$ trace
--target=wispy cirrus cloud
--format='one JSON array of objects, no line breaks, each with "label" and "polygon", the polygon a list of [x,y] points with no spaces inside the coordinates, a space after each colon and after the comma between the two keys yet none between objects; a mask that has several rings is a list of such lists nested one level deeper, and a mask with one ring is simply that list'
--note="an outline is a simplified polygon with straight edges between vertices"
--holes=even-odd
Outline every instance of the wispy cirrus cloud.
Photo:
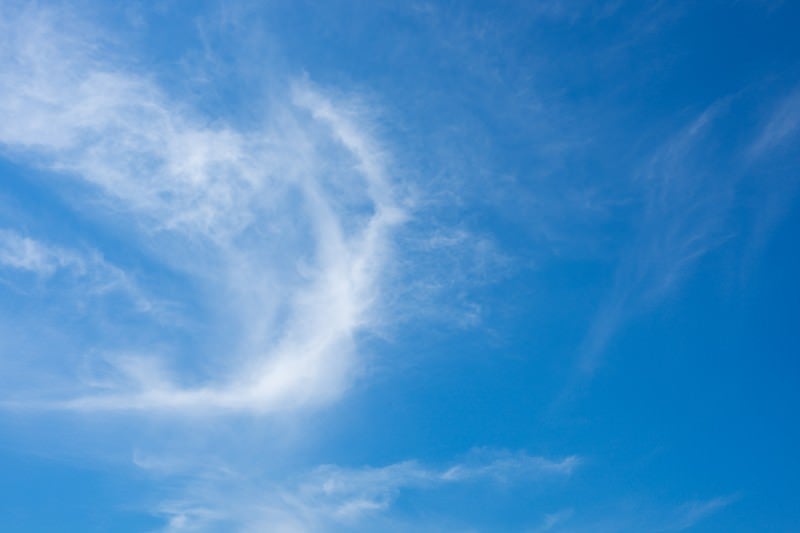
[{"label": "wispy cirrus cloud", "polygon": [[736,148],[741,157],[731,159],[728,165],[713,166],[703,160],[718,149],[720,125],[744,106],[741,94],[721,98],[708,107],[656,149],[641,168],[634,183],[640,193],[642,207],[634,223],[636,229],[632,243],[620,259],[610,294],[597,314],[583,343],[581,365],[589,374],[595,369],[607,345],[620,328],[633,317],[663,300],[676,291],[701,258],[738,232],[728,225],[731,212],[746,193],[742,186],[748,174],[754,174],[761,181],[768,181],[768,186],[760,186],[760,197],[750,200],[756,207],[750,244],[743,254],[743,264],[751,262],[795,194],[797,180],[793,175],[770,178],[763,173],[778,152],[790,145],[800,129],[800,91],[795,87],[771,104],[749,143]]},{"label": "wispy cirrus cloud", "polygon": [[561,515],[562,520],[554,522],[550,528],[541,530],[569,533],[599,532],[604,533],[632,533],[642,531],[648,531],[664,533],[690,530],[716,514],[723,512],[739,500],[739,496],[735,494],[704,499],[690,500],[675,504],[661,504],[655,505],[651,502],[629,500],[612,504],[606,504],[601,511],[595,513],[588,509],[577,510]]},{"label": "wispy cirrus cloud", "polygon": [[7,230],[0,230],[0,264],[6,267],[29,272],[46,277],[61,269],[74,270],[82,274],[86,269],[83,259],[72,252],[56,247],[48,246],[36,240],[21,235],[13,231]]},{"label": "wispy cirrus cloud", "polygon": [[661,301],[677,288],[700,258],[726,240],[725,219],[732,204],[738,175],[725,176],[704,168],[697,154],[707,142],[711,129],[729,105],[729,99],[723,99],[708,107],[680,131],[658,148],[643,167],[636,182],[641,188],[641,209],[633,224],[636,229],[631,246],[620,259],[610,293],[597,315],[583,344],[581,366],[588,374],[594,371],[606,346],[622,325],[635,315]]},{"label": "wispy cirrus cloud", "polygon": [[[64,274],[73,281],[62,284],[85,295],[98,297],[115,292],[124,294],[138,311],[156,314],[165,312],[163,303],[145,293],[135,280],[121,269],[105,260],[96,250],[82,251],[73,250],[40,241],[11,230],[0,229],[0,271],[4,269],[28,273],[45,280],[55,277],[59,272]],[[26,287],[17,286],[22,289]]]},{"label": "wispy cirrus cloud", "polygon": [[[12,156],[55,173],[50,179],[82,187],[72,198],[94,208],[96,217],[124,227],[142,251],[168,269],[187,278],[206,295],[208,306],[224,306],[229,324],[241,334],[227,344],[235,353],[226,365],[200,385],[185,387],[171,362],[150,357],[126,357],[117,387],[106,385],[101,392],[87,387],[72,398],[37,398],[28,404],[75,409],[172,410],[222,409],[272,411],[320,403],[340,395],[359,371],[356,335],[373,322],[381,290],[383,266],[391,254],[391,233],[405,218],[388,167],[387,154],[353,106],[331,99],[307,81],[296,81],[281,95],[260,128],[245,130],[208,122],[165,93],[151,76],[114,59],[113,46],[65,12],[11,6],[4,17],[0,83],[1,141]],[[15,261],[40,269],[51,269],[67,259],[21,242]],[[183,375],[196,369],[180,368]]]},{"label": "wispy cirrus cloud", "polygon": [[657,531],[684,531],[693,527],[701,521],[731,505],[740,498],[736,495],[717,497],[705,500],[698,500],[687,502],[681,505],[673,512],[671,517],[667,519],[667,523],[660,527]]},{"label": "wispy cirrus cloud", "polygon": [[786,163],[786,156],[792,157],[792,149],[797,143],[792,142],[800,132],[800,87],[796,85],[768,108],[768,112],[762,117],[760,129],[755,133],[749,145],[744,152],[747,162],[757,179],[762,198],[753,224],[750,241],[744,255],[745,272],[750,270],[756,258],[766,245],[772,232],[789,210],[796,196],[800,181],[796,172],[784,172],[781,167]]},{"label": "wispy cirrus cloud", "polygon": [[[224,469],[211,470],[206,477],[195,477],[189,480],[180,496],[161,504],[157,511],[168,519],[167,531],[219,530],[258,531],[267,528],[272,531],[307,531],[370,530],[378,526],[394,531],[401,527],[386,516],[402,493],[444,490],[449,487],[473,483],[514,485],[520,483],[543,483],[568,477],[580,466],[581,460],[575,456],[553,459],[501,450],[479,449],[470,453],[461,461],[440,467],[430,467],[413,460],[377,467],[346,468],[333,465],[323,465],[281,484],[259,482],[251,477]],[[153,463],[139,459],[138,464],[147,470]],[[434,524],[422,522],[415,527],[425,530]],[[155,473],[164,465],[156,462]]]},{"label": "wispy cirrus cloud", "polygon": [[759,133],[748,149],[748,153],[751,158],[758,158],[788,142],[800,129],[800,87],[795,87],[791,92],[779,101],[768,117]]}]

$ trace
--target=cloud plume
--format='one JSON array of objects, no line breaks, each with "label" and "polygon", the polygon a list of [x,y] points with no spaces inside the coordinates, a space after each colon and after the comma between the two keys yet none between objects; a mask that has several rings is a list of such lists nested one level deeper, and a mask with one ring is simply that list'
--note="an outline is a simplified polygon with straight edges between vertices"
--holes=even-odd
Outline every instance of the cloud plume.
[{"label": "cloud plume", "polygon": [[[61,12],[9,8],[3,27],[0,84],[0,140],[16,159],[28,161],[52,173],[50,179],[78,188],[72,201],[101,205],[104,219],[132,234],[144,253],[174,273],[189,279],[206,297],[206,306],[225,308],[227,331],[239,332],[227,345],[233,353],[214,359],[220,365],[216,374],[188,387],[174,376],[174,363],[147,356],[129,358],[115,373],[119,383],[102,391],[80,390],[74,398],[44,399],[39,404],[78,409],[251,410],[265,412],[316,404],[338,396],[358,373],[357,335],[370,325],[381,288],[383,266],[391,253],[391,233],[405,218],[388,170],[386,153],[352,105],[334,100],[305,80],[292,83],[257,128],[245,129],[207,121],[161,90],[154,77],[108,59],[113,56],[98,35],[83,38],[68,30],[70,19]],[[60,259],[29,247],[14,260],[31,268],[53,269]],[[212,337],[216,324],[205,324]]]}]

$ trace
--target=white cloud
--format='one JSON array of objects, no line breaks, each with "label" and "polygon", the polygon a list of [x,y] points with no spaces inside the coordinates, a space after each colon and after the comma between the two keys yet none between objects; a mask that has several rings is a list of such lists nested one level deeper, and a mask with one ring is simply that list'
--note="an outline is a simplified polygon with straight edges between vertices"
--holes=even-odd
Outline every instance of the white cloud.
[{"label": "white cloud", "polygon": [[717,497],[706,500],[698,500],[685,503],[675,510],[672,517],[667,524],[656,530],[658,531],[683,531],[693,527],[702,520],[716,513],[734,503],[738,500],[738,496],[731,496]]},{"label": "white cloud", "polygon": [[778,103],[773,111],[769,116],[755,140],[749,148],[748,152],[751,157],[760,157],[788,142],[797,132],[800,127],[800,88],[795,88]]},{"label": "white cloud", "polygon": [[584,342],[581,364],[584,371],[591,373],[596,367],[609,341],[630,318],[660,302],[678,288],[699,259],[726,240],[725,221],[734,195],[738,176],[727,176],[707,171],[697,156],[701,147],[707,146],[708,136],[716,121],[729,105],[729,99],[723,98],[707,108],[675,135],[667,139],[654,153],[642,170],[637,183],[642,187],[642,206],[640,214],[633,222],[635,229],[633,242],[618,264],[611,293],[600,309]]},{"label": "white cloud", "polygon": [[551,531],[555,528],[561,525],[573,515],[574,511],[571,509],[567,509],[545,515],[543,522],[538,528],[533,530],[538,532]]},{"label": "white cloud", "polygon": [[[298,81],[264,119],[262,128],[246,130],[208,122],[163,92],[152,77],[111,58],[114,54],[103,38],[62,12],[9,8],[3,23],[0,59],[0,140],[17,158],[56,172],[62,180],[83,186],[82,207],[92,207],[95,218],[123,228],[141,249],[164,266],[191,279],[208,299],[207,305],[223,307],[239,336],[229,340],[232,362],[204,384],[188,388],[180,384],[169,362],[152,357],[126,357],[117,389],[105,387],[101,394],[88,390],[73,399],[47,399],[37,404],[82,409],[252,410],[265,412],[316,404],[337,397],[359,372],[356,335],[374,321],[384,267],[391,254],[391,233],[404,219],[387,166],[387,155],[353,107],[330,99],[308,82]],[[40,269],[54,268],[57,256],[37,256],[33,247],[17,259]]]},{"label": "white cloud", "polygon": [[[441,468],[427,467],[416,461],[406,461],[381,467],[345,468],[332,465],[321,466],[285,484],[263,486],[253,482],[252,478],[230,472],[220,474],[218,470],[204,478],[190,480],[182,495],[160,506],[159,513],[165,516],[168,522],[167,531],[260,531],[267,527],[277,531],[329,531],[342,529],[357,530],[374,528],[377,521],[385,520],[397,497],[404,492],[443,489],[453,485],[499,483],[540,482],[569,476],[580,464],[579,458],[571,456],[556,460],[520,453],[484,449],[471,452],[464,461]],[[383,523],[386,528],[390,522]]]},{"label": "white cloud", "polygon": [[99,297],[114,292],[123,293],[133,304],[137,311],[158,313],[163,311],[161,303],[146,295],[134,280],[120,268],[108,262],[95,250],[81,252],[50,244],[22,235],[15,231],[6,229],[0,229],[0,267],[30,273],[44,279],[52,278],[61,271],[73,280],[74,290],[79,291],[84,295]]},{"label": "white cloud", "polygon": [[[776,104],[753,142],[743,150],[745,164],[727,171],[710,170],[706,162],[710,152],[714,150],[714,134],[736,100],[734,96],[722,98],[712,104],[657,149],[642,170],[639,183],[642,187],[643,204],[640,216],[635,221],[637,229],[632,246],[619,262],[611,294],[598,313],[583,344],[582,368],[589,373],[595,369],[606,346],[617,332],[630,318],[665,299],[676,290],[701,258],[735,234],[725,226],[737,195],[741,195],[740,184],[744,171],[751,170],[754,162],[761,163],[796,136],[800,123],[800,89],[795,88]],[[754,227],[755,241],[744,255],[746,263],[768,232],[787,208],[787,203],[794,197],[795,179],[791,176],[787,183],[770,183]]]},{"label": "white cloud", "polygon": [[84,272],[86,268],[84,260],[77,255],[61,248],[48,246],[10,230],[0,230],[0,265],[15,269],[31,272],[43,276],[49,276],[58,270],[63,269],[75,270],[79,273]]},{"label": "white cloud", "polygon": [[635,533],[643,531],[664,533],[690,530],[713,515],[721,512],[739,499],[737,495],[716,497],[688,501],[676,504],[669,504],[650,502],[642,499],[640,495],[634,495],[615,502],[605,501],[598,505],[588,505],[583,508],[573,508],[546,516],[543,524],[536,531],[546,531],[568,533]]}]

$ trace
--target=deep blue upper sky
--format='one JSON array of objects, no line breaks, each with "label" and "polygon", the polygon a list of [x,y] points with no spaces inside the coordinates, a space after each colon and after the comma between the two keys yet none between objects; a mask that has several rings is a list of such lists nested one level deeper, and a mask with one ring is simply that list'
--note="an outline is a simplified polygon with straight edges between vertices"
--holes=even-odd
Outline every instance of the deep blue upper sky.
[{"label": "deep blue upper sky", "polygon": [[791,532],[800,530],[800,250],[800,35],[800,4],[788,1],[628,2],[624,1],[434,2],[21,2],[0,0],[0,513],[0,530],[11,532],[267,531]]}]

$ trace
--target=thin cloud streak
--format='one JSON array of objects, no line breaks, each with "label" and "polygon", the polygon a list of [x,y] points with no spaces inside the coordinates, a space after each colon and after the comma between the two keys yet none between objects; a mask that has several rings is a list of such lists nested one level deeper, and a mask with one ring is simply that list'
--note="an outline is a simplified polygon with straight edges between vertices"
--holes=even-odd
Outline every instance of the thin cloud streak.
[{"label": "thin cloud streak", "polygon": [[774,110],[769,116],[760,132],[747,151],[751,158],[758,158],[783,145],[795,135],[800,127],[800,87],[796,87],[777,104]]},{"label": "thin cloud streak", "polygon": [[23,235],[13,230],[0,229],[0,271],[4,268],[29,273],[41,279],[48,280],[61,273],[72,279],[72,284],[85,295],[99,297],[112,293],[123,293],[132,302],[135,310],[156,315],[166,313],[163,303],[146,294],[138,284],[120,268],[108,262],[95,250],[81,252],[46,243]]},{"label": "thin cloud streak", "polygon": [[590,374],[596,369],[609,342],[624,324],[637,314],[663,300],[677,288],[700,258],[725,241],[724,222],[730,207],[736,181],[735,176],[708,176],[697,162],[696,152],[705,141],[714,123],[729,105],[729,99],[722,99],[706,109],[682,130],[658,149],[644,167],[639,182],[643,188],[643,203],[640,218],[635,222],[638,228],[631,248],[622,258],[617,268],[611,293],[597,315],[583,344],[580,364],[583,372]]},{"label": "thin cloud streak", "polygon": [[[187,485],[183,495],[160,505],[157,513],[167,518],[166,532],[205,530],[228,527],[238,531],[258,531],[266,528],[277,531],[331,531],[343,528],[361,529],[382,521],[400,495],[407,492],[438,490],[469,483],[498,484],[541,482],[568,477],[580,466],[581,458],[570,456],[555,460],[519,452],[515,453],[502,450],[481,449],[470,452],[463,461],[440,468],[426,466],[417,461],[411,460],[380,467],[346,468],[333,465],[320,466],[286,483],[259,488],[257,484],[244,492],[240,489],[254,481],[235,472],[215,470],[205,478],[196,478]],[[225,487],[232,483],[239,489],[226,492]]]},{"label": "thin cloud streak", "polygon": [[29,272],[45,277],[49,277],[57,271],[63,269],[76,271],[80,274],[86,271],[86,267],[82,258],[75,254],[61,248],[48,246],[38,241],[21,235],[11,230],[0,230],[0,264],[6,267]]},{"label": "thin cloud streak", "polygon": [[536,531],[548,531],[564,533],[635,533],[643,531],[664,533],[690,530],[712,516],[722,512],[739,500],[739,495],[729,495],[688,501],[682,503],[669,505],[654,505],[644,501],[632,502],[628,499],[614,504],[605,503],[596,513],[586,509],[573,509],[554,515],[557,519],[550,524],[546,523]]},{"label": "thin cloud streak", "polygon": [[707,500],[703,500],[688,502],[682,505],[675,513],[675,517],[672,522],[656,530],[661,532],[674,531],[684,531],[693,527],[699,522],[720,511],[734,503],[740,498],[736,495],[731,496],[718,497]]},{"label": "thin cloud streak", "polygon": [[[753,141],[742,151],[744,160],[741,168],[734,170],[728,175],[709,175],[702,165],[699,151],[707,147],[717,122],[721,121],[737,97],[725,97],[712,104],[676,135],[665,143],[656,151],[643,170],[641,181],[645,188],[643,206],[638,230],[633,244],[618,266],[611,294],[598,313],[583,344],[580,364],[583,371],[589,375],[596,369],[608,344],[627,321],[666,298],[677,289],[700,258],[727,240],[732,235],[725,232],[726,220],[732,208],[744,170],[758,170],[757,163],[767,162],[769,156],[789,142],[800,130],[800,89],[796,88],[776,103]],[[794,196],[794,179],[790,184],[781,186],[779,200],[768,198],[754,229],[759,242],[773,226],[782,211],[769,204],[785,203]]]}]

